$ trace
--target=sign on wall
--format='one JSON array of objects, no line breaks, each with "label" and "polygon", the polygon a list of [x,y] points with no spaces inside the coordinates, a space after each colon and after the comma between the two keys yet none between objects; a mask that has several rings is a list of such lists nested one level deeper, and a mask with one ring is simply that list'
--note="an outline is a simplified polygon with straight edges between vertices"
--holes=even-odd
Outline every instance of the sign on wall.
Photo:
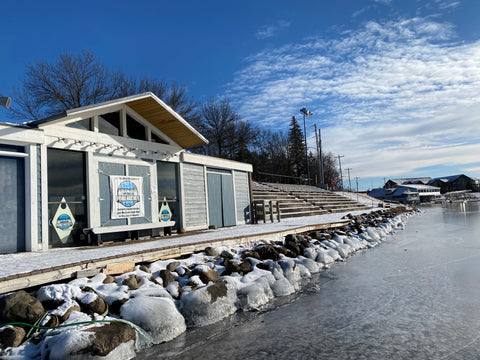
[{"label": "sign on wall", "polygon": [[75,219],[64,197],[63,197],[59,205],[52,221],[55,230],[59,238],[62,243],[66,243],[72,231],[75,224]]},{"label": "sign on wall", "polygon": [[111,210],[111,219],[119,219],[139,217],[143,217],[144,215],[143,177],[123,176],[111,175],[109,176],[110,182],[110,187],[112,203]]}]

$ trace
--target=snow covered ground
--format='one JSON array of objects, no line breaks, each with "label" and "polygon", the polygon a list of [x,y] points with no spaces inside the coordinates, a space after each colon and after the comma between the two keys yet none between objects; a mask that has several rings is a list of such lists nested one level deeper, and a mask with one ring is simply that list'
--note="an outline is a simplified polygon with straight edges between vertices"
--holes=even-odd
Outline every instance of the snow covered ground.
[{"label": "snow covered ground", "polygon": [[[285,231],[309,225],[316,225],[341,221],[342,217],[348,213],[340,213],[288,219],[284,219],[280,222],[270,223],[251,224],[206,231],[192,235],[182,236],[174,236],[146,242],[130,242],[126,245],[84,248],[72,248],[50,249],[46,251],[5,254],[0,254],[0,278],[47,268],[106,257],[131,253],[133,251],[152,250],[170,246],[243,236]],[[350,213],[355,215],[367,212],[363,210]]]}]

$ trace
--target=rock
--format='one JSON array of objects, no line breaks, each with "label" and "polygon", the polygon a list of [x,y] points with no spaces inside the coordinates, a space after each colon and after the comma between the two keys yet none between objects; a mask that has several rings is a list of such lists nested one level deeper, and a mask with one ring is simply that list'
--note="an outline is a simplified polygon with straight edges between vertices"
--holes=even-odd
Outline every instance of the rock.
[{"label": "rock", "polygon": [[225,267],[225,269],[223,273],[222,272],[222,276],[225,276],[230,275],[235,272],[239,273],[241,270],[239,264],[233,261],[226,259],[223,264]]},{"label": "rock", "polygon": [[149,280],[155,284],[158,285],[163,285],[157,281],[157,280],[154,276],[150,276]]},{"label": "rock", "polygon": [[244,275],[252,271],[252,266],[251,262],[247,260],[248,261],[244,261],[239,264],[240,271],[241,271],[243,275]]},{"label": "rock", "polygon": [[99,314],[103,314],[107,310],[107,306],[104,300],[98,296],[96,296],[95,300],[87,304],[80,302],[81,310],[83,312],[89,315]]},{"label": "rock", "polygon": [[287,241],[286,240],[285,247],[286,249],[292,251],[295,255],[295,257],[302,254],[300,247],[293,241],[291,240]]},{"label": "rock", "polygon": [[284,247],[283,248],[283,244],[282,246],[276,246],[274,247],[277,252],[281,254],[286,255],[289,253],[289,250]]},{"label": "rock", "polygon": [[109,312],[115,314],[120,314],[120,309],[122,305],[128,301],[129,300],[125,298],[123,299],[113,301],[111,305],[109,307]]},{"label": "rock", "polygon": [[73,311],[81,311],[81,310],[79,305],[74,305],[72,306],[66,310],[64,314],[60,317],[61,322],[65,322],[70,316]]},{"label": "rock", "polygon": [[141,265],[139,266],[139,270],[141,270],[142,271],[150,274],[151,272],[148,266],[146,265]]},{"label": "rock", "polygon": [[278,251],[271,245],[261,245],[255,249],[259,255],[261,260],[265,260],[270,259],[276,261],[280,260],[280,255]]},{"label": "rock", "polygon": [[166,270],[167,270],[171,272],[175,271],[175,269],[179,267],[181,265],[180,262],[176,261],[173,261],[171,262],[167,265]]},{"label": "rock", "polygon": [[220,255],[222,257],[225,259],[229,259],[230,260],[234,258],[234,255],[229,252],[225,250],[223,250]]},{"label": "rock", "polygon": [[0,323],[19,322],[25,322],[33,325],[38,319],[44,315],[45,310],[42,304],[39,300],[22,290],[21,290],[0,298]]},{"label": "rock", "polygon": [[245,259],[249,257],[254,258],[260,260],[261,260],[259,255],[258,252],[250,250],[246,250],[242,252],[241,257],[243,259]]},{"label": "rock", "polygon": [[138,283],[136,278],[133,274],[123,280],[122,284],[127,286],[129,289],[130,290],[134,290],[138,289]]},{"label": "rock", "polygon": [[162,280],[163,284],[163,287],[167,287],[169,283],[175,281],[175,278],[171,272],[172,271],[166,270],[160,270],[159,275]]},{"label": "rock", "polygon": [[218,298],[223,298],[221,297],[227,296],[228,290],[226,281],[220,281],[207,287],[207,290],[211,297],[211,299],[210,303],[214,303]]},{"label": "rock", "polygon": [[57,308],[63,304],[66,301],[62,299],[60,300],[49,299],[51,300],[45,300],[41,302],[45,310],[53,310]]},{"label": "rock", "polygon": [[18,347],[23,341],[26,335],[26,331],[22,328],[17,326],[8,326],[0,329],[0,348],[4,349],[8,347]]},{"label": "rock", "polygon": [[93,339],[91,340],[91,344],[85,348],[75,353],[76,354],[89,354],[95,356],[106,356],[113,350],[122,344],[136,339],[136,331],[130,326],[124,323],[118,322],[113,322],[100,327],[95,327],[84,330],[83,331],[95,334]]},{"label": "rock", "polygon": [[115,277],[111,275],[106,275],[105,279],[103,280],[103,284],[107,284],[115,282]]},{"label": "rock", "polygon": [[212,247],[206,247],[204,251],[207,256],[212,256],[217,257],[218,255],[217,251]]},{"label": "rock", "polygon": [[269,271],[270,269],[269,265],[262,262],[260,262],[256,264],[256,267],[260,269]]},{"label": "rock", "polygon": [[220,276],[215,270],[201,266],[196,266],[192,271],[192,275],[198,275],[203,283],[208,284],[210,281],[215,282],[219,280]]}]

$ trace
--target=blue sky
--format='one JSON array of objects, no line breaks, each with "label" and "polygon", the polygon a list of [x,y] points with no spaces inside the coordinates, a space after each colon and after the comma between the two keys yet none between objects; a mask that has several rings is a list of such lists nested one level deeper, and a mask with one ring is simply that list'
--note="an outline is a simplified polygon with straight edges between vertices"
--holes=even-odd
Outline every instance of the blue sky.
[{"label": "blue sky", "polygon": [[451,175],[461,173],[480,178],[480,0],[425,0],[249,1],[84,1],[80,2],[0,0],[0,29],[2,36],[0,47],[0,94],[9,95],[13,86],[19,86],[27,64],[38,59],[55,60],[62,51],[79,52],[83,49],[93,50],[99,59],[113,69],[120,69],[133,76],[151,76],[185,84],[193,99],[204,102],[211,97],[228,97],[244,119],[267,128],[287,130],[292,114],[301,119],[300,108],[305,107],[315,114],[307,120],[308,146],[314,149],[313,123],[322,128],[323,150],[342,156],[342,169],[351,168],[351,178],[360,177],[360,189],[383,186],[383,178]]}]

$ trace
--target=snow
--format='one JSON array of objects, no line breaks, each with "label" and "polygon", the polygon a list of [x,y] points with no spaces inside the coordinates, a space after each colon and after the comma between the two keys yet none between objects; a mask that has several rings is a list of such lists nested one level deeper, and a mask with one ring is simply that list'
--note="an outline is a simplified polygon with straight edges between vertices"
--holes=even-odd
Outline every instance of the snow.
[{"label": "snow", "polygon": [[231,277],[227,277],[224,279],[227,291],[225,296],[219,297],[217,299],[213,299],[211,294],[208,290],[208,287],[205,286],[194,291],[183,293],[181,298],[182,304],[181,311],[189,327],[197,327],[212,324],[236,312],[237,308],[235,304],[237,297],[237,290],[235,282]]},{"label": "snow", "polygon": [[162,343],[173,339],[186,331],[186,326],[185,321],[172,300],[164,297],[160,297],[138,296],[127,301],[121,308],[121,315],[123,319],[130,321],[145,330],[152,338],[155,344]]}]

